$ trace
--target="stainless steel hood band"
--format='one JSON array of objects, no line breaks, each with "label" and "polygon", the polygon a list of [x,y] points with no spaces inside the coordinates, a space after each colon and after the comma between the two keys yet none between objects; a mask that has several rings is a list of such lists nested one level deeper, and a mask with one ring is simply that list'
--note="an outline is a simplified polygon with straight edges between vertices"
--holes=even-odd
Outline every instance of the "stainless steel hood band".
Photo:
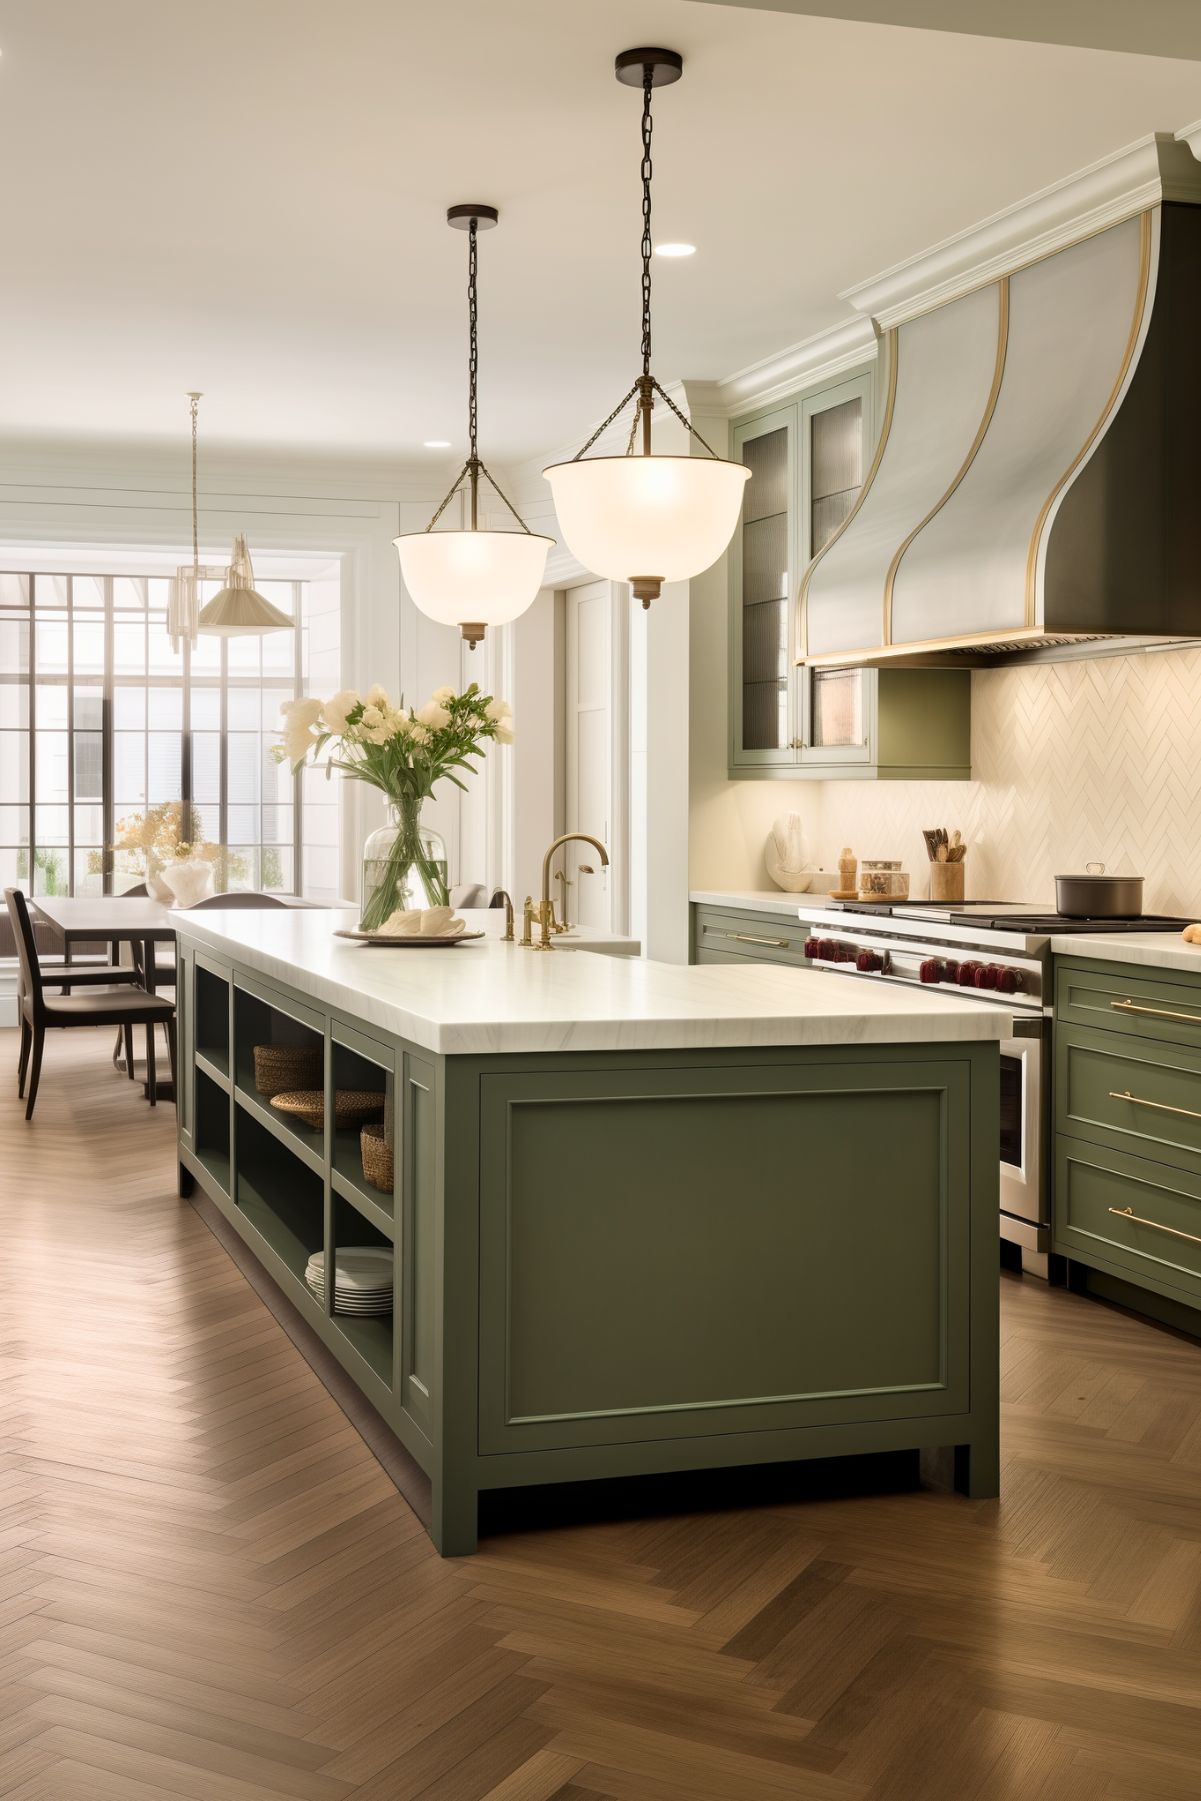
[{"label": "stainless steel hood band", "polygon": [[998,282],[998,331],[996,361],[992,382],[977,432],[958,470],[949,486],[921,520],[907,535],[894,555],[886,576],[883,600],[882,645],[891,645],[894,583],[901,561],[912,543],[950,499],[962,482],[975,459],[991,423],[996,408],[1004,373],[1008,345],[1010,306],[1010,279],[1007,275]]},{"label": "stainless steel hood band", "polygon": [[1036,618],[1036,592],[1039,554],[1043,532],[1057,500],[1096,442],[1112,415],[1125,385],[1143,329],[1150,279],[1152,236],[1152,212],[1148,209],[1140,215],[1139,276],[1132,321],[1123,357],[1111,391],[1089,435],[1048,496],[1040,512],[1031,537],[1027,559],[1025,593],[1026,626],[1033,626]]},{"label": "stainless steel hood band", "polygon": [[884,416],[878,440],[870,467],[856,499],[846,517],[806,568],[799,592],[798,617],[798,644],[796,656],[798,663],[806,660],[808,636],[808,591],[811,578],[821,560],[846,532],[865,501],[881,464],[892,427],[897,389],[899,353],[899,334],[895,327],[885,335],[884,350],[888,358],[889,380]]}]

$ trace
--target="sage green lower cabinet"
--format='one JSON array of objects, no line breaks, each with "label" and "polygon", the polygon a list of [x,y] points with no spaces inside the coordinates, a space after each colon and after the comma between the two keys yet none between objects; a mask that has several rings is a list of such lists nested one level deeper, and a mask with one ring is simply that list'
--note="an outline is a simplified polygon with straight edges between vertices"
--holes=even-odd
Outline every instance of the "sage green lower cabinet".
[{"label": "sage green lower cabinet", "polygon": [[[236,967],[226,968],[182,941],[184,1110],[179,1126],[181,1185],[199,1182],[432,1480],[432,1538],[444,1556],[474,1551],[480,1493],[526,1485],[914,1448],[955,1446],[958,1484],[977,1497],[998,1492],[996,1258],[998,1055],[995,1043],[441,1057],[381,1035]],[[327,1096],[346,1074],[359,1086],[377,1069],[393,1120],[394,1195],[371,1193],[331,1126],[299,1136],[253,1090],[253,1047],[239,1037],[243,1020],[252,1035],[315,1031],[322,1045]],[[392,1320],[345,1319],[304,1284],[307,1256],[351,1236],[396,1247]],[[219,1040],[219,990],[199,998],[200,972],[224,986],[227,1072],[198,1042],[199,1021]]]},{"label": "sage green lower cabinet", "polygon": [[692,962],[697,963],[764,961],[799,968],[810,967],[804,953],[805,942],[811,935],[811,929],[797,918],[797,907],[802,897],[796,896],[789,908],[787,896],[781,895],[782,907],[780,916],[756,911],[741,911],[705,904],[692,904]]},{"label": "sage green lower cabinet", "polygon": [[1201,1308],[1201,981],[1183,972],[1064,957],[1056,966],[1055,1063],[1056,1154],[1053,1205],[1053,1249],[1073,1262],[1089,1287],[1092,1271],[1125,1284],[1119,1298],[1137,1306],[1140,1290],[1186,1308]]}]

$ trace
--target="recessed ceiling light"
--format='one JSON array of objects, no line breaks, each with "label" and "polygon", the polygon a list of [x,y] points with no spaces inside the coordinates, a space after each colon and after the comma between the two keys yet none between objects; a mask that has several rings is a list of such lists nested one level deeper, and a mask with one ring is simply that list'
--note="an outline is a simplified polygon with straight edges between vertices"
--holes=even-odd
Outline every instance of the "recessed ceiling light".
[{"label": "recessed ceiling light", "polygon": [[445,449],[451,447],[451,441],[447,440],[425,440],[422,447],[429,449]]},{"label": "recessed ceiling light", "polygon": [[661,257],[676,258],[683,258],[691,256],[696,253],[696,246],[688,243],[680,242],[668,242],[655,246],[655,254]]}]

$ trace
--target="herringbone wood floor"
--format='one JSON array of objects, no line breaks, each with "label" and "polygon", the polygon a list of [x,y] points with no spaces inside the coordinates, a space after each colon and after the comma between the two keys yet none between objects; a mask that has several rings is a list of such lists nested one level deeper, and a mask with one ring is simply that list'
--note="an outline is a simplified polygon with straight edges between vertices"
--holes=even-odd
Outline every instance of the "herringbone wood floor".
[{"label": "herringbone wood floor", "polygon": [[197,1216],[173,1195],[172,1109],[152,1113],[110,1066],[103,1034],[52,1037],[36,1119],[27,1129],[15,1104],[15,1033],[0,1033],[3,1308],[0,1318],[0,1793],[10,1801],[476,1801],[1095,1801],[1194,1801],[1201,1792],[1201,1350],[1079,1297],[1006,1280],[1004,1497],[1000,1505],[918,1491],[615,1520],[489,1538],[476,1559],[445,1564],[334,1403]]}]

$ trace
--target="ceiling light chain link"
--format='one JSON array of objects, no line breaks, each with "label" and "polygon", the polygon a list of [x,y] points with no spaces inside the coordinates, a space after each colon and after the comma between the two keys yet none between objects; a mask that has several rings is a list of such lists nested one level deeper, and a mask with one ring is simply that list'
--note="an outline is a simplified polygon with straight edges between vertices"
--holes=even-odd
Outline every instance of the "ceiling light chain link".
[{"label": "ceiling light chain link", "polygon": [[652,227],[652,134],[653,130],[652,103],[655,68],[649,62],[643,68],[643,105],[641,129],[642,155],[640,172],[643,192],[642,205],[643,226],[641,244],[642,276],[642,361],[644,378],[650,375],[652,342],[651,303],[651,260],[653,252]]},{"label": "ceiling light chain link", "polygon": [[477,383],[478,379],[478,299],[477,294],[478,272],[478,222],[473,216],[469,225],[468,292],[469,333],[469,461],[477,462],[478,418]]}]

